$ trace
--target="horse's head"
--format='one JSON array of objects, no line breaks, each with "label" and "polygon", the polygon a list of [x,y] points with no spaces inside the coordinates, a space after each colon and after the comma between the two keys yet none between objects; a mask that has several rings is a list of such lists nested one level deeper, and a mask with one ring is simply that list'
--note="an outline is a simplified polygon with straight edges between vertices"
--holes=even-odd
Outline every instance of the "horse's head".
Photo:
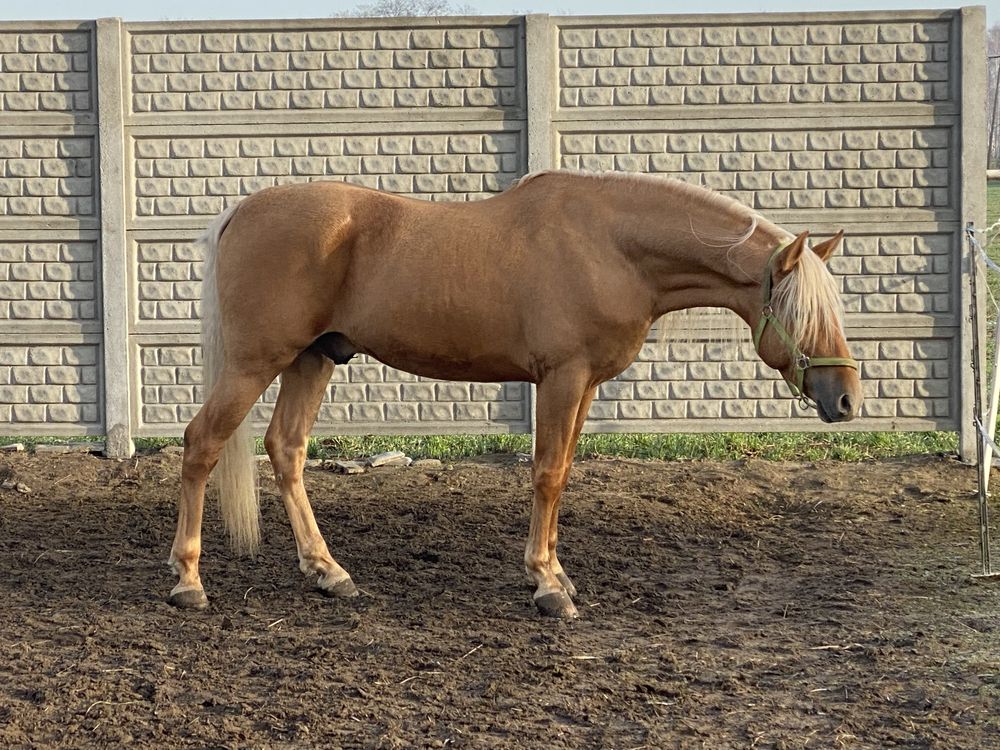
[{"label": "horse's head", "polygon": [[809,249],[806,231],[773,251],[763,275],[760,308],[753,326],[755,347],[762,360],[781,373],[793,392],[806,404],[815,405],[823,422],[849,421],[857,415],[863,400],[857,362],[850,356],[843,330],[843,306],[836,283],[825,264],[840,244],[843,234],[842,230],[836,236]]}]

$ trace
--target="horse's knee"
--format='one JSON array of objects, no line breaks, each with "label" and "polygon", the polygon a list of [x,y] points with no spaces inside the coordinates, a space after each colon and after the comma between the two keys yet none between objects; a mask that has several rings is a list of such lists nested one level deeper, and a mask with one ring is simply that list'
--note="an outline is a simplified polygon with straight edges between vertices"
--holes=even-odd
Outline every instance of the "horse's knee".
[{"label": "horse's knee", "polygon": [[533,486],[536,492],[546,496],[552,493],[560,493],[565,483],[564,478],[566,473],[562,468],[556,467],[546,467],[537,469],[534,473],[533,480]]}]

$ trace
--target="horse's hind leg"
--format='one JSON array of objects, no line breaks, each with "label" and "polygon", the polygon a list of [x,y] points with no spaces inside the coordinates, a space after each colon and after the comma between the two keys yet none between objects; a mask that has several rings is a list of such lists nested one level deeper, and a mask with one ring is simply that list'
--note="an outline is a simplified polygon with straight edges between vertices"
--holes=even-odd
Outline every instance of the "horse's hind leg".
[{"label": "horse's hind leg", "polygon": [[199,564],[201,549],[201,532],[205,489],[210,472],[216,464],[225,443],[240,424],[256,400],[275,376],[269,373],[241,374],[224,370],[205,403],[185,430],[181,485],[181,496],[178,508],[178,523],[168,562],[179,577],[179,582],[170,592],[169,603],[182,608],[202,609],[209,605],[199,576]]},{"label": "horse's hind leg", "polygon": [[349,575],[331,556],[315,520],[303,483],[303,470],[306,458],[308,434],[315,420],[334,366],[333,362],[312,349],[307,349],[282,373],[280,389],[274,413],[265,437],[265,445],[271,461],[296,542],[300,568],[304,573],[319,575],[318,585],[323,593],[333,596],[355,596],[357,591]]}]

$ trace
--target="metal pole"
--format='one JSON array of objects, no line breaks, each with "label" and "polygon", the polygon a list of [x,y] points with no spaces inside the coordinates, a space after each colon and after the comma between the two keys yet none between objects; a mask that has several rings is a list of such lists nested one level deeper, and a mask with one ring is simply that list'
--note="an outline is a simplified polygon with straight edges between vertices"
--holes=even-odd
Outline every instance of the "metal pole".
[{"label": "metal pole", "polygon": [[979,322],[980,318],[978,303],[979,261],[975,246],[974,226],[971,222],[965,226],[968,239],[971,287],[970,304],[970,311],[972,334],[972,362],[974,386],[974,429],[976,437],[977,467],[977,488],[980,534],[981,568],[980,577],[992,577],[990,552],[989,509],[988,505],[985,476],[990,467],[984,465],[984,458],[986,443],[982,430],[982,393],[981,384]]},{"label": "metal pole", "polygon": [[[994,325],[992,370],[990,372],[990,391],[989,410],[986,415],[986,432],[991,441],[996,438],[996,425],[1000,403],[1000,320],[996,320]],[[988,497],[989,489],[989,483],[994,453],[992,446],[988,445],[986,460],[985,483],[984,489]]]}]

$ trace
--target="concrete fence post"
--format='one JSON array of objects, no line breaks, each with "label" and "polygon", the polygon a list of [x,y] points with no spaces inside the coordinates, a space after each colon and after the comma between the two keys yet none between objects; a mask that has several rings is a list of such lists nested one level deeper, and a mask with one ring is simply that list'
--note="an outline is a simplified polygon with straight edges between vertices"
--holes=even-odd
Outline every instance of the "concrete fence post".
[{"label": "concrete fence post", "polygon": [[555,54],[552,24],[547,14],[530,14],[525,17],[526,68],[525,72],[526,84],[528,158],[527,163],[529,173],[552,168],[554,153],[552,142],[552,128],[555,90]]},{"label": "concrete fence post", "polygon": [[[986,179],[986,126],[984,93],[986,88],[986,50],[985,45],[986,23],[984,6],[962,8],[960,12],[961,86],[961,137],[959,146],[961,173],[960,217],[963,228],[969,221],[978,228],[986,227],[985,191]],[[961,324],[960,358],[958,364],[961,368],[958,378],[961,385],[960,410],[960,454],[963,461],[972,463],[975,459],[977,435],[973,423],[974,387],[972,369],[972,326],[974,322],[969,314],[969,267],[963,267],[959,277],[962,281],[960,294]],[[956,260],[962,266],[960,259],[966,256],[964,236],[958,231]],[[981,331],[980,339],[985,341],[985,331]]]},{"label": "concrete fence post", "polygon": [[104,413],[106,432],[106,455],[113,457],[129,457],[134,451],[132,437],[130,375],[128,351],[128,297],[129,293],[126,236],[125,136],[123,99],[122,24],[119,18],[104,18],[97,21],[96,43],[99,132],[100,246],[102,293],[104,388]]},{"label": "concrete fence post", "polygon": [[[552,168],[554,156],[552,136],[554,99],[556,89],[555,72],[555,47],[553,37],[553,26],[547,14],[530,14],[525,17],[525,80],[526,94],[527,170],[529,174],[538,171]],[[526,391],[532,439],[532,456],[535,449],[536,421],[536,387],[532,385]]]}]

